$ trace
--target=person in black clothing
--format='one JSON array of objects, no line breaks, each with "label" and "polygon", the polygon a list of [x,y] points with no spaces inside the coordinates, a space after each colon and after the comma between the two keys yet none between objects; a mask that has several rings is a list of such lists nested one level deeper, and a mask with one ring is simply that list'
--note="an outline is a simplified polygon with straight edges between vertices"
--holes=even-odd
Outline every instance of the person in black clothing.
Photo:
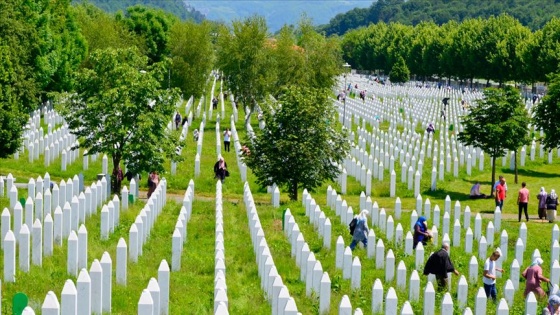
[{"label": "person in black clothing", "polygon": [[449,251],[449,243],[444,243],[439,251],[431,255],[426,263],[423,273],[424,275],[433,274],[436,276],[437,281],[439,290],[445,290],[448,285],[448,273],[452,272],[456,275],[460,274],[454,267],[454,266],[450,259],[448,251]]},{"label": "person in black clothing", "polygon": [[218,105],[218,100],[214,97],[212,100],[212,105],[214,110],[216,110]]},{"label": "person in black clothing", "polygon": [[229,176],[229,173],[227,169],[227,164],[221,156],[218,161],[215,163],[214,168],[215,178],[219,179],[222,183],[224,182],[225,178],[225,177]]},{"label": "person in black clothing", "polygon": [[182,118],[179,112],[177,112],[175,116],[175,121],[176,129],[179,129],[179,126],[181,123]]}]

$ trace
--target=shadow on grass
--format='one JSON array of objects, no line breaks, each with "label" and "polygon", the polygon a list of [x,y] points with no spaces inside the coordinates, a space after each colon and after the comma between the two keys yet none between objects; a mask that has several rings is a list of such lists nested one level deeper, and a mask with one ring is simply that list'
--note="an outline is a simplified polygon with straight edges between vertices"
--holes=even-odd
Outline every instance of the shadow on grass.
[{"label": "shadow on grass", "polygon": [[[529,177],[544,178],[549,178],[560,177],[558,174],[552,173],[548,173],[542,172],[526,169],[518,169],[518,175]],[[513,176],[514,172],[515,171],[507,169],[503,169],[503,173],[512,174]]]},{"label": "shadow on grass", "polygon": [[453,200],[463,201],[466,200],[471,200],[468,193],[460,193],[452,191],[444,190],[440,189],[436,189],[435,191],[430,190],[424,191],[422,195],[424,196],[428,196],[432,198],[435,198],[443,200],[449,195],[452,201]]}]

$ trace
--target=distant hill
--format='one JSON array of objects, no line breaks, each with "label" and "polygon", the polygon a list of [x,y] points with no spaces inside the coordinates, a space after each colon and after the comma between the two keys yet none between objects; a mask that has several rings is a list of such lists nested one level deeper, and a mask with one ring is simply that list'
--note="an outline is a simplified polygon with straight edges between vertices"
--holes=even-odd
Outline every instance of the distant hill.
[{"label": "distant hill", "polygon": [[560,16],[560,0],[505,0],[501,1],[495,0],[379,0],[367,8],[356,8],[344,13],[336,15],[329,23],[320,27],[328,34],[343,34],[348,30],[381,22],[397,22],[415,25],[423,21],[432,21],[440,25],[452,20],[461,21],[468,18],[486,18],[503,13],[507,13],[517,19],[524,25],[534,30],[540,28],[554,16]]},{"label": "distant hill", "polygon": [[88,2],[96,6],[109,13],[114,13],[120,10],[125,12],[128,7],[136,5],[142,5],[162,9],[175,15],[183,20],[193,20],[197,22],[200,22],[205,19],[203,14],[187,4],[185,1],[181,0],[74,0],[71,2],[75,3]]},{"label": "distant hill", "polygon": [[251,1],[243,0],[232,0],[228,1],[220,0],[211,1],[205,0],[184,0],[188,4],[204,14],[207,19],[217,21],[229,22],[247,17],[256,14],[265,17],[269,28],[271,32],[276,32],[285,24],[296,24],[300,19],[303,12],[312,20],[315,25],[325,24],[338,13],[345,12],[357,7],[365,8],[372,4],[373,0],[285,0],[281,1],[273,0],[255,0]]}]

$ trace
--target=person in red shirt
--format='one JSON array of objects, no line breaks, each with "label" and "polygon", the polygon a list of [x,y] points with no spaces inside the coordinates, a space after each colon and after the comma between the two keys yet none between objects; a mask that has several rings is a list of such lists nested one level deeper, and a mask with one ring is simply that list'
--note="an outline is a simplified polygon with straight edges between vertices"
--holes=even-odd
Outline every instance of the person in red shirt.
[{"label": "person in red shirt", "polygon": [[500,210],[502,210],[505,197],[505,189],[504,185],[505,181],[503,178],[499,181],[501,182],[496,186],[496,191],[495,198],[496,206],[500,208]]},{"label": "person in red shirt", "polygon": [[522,188],[519,190],[517,203],[518,205],[518,221],[520,222],[521,220],[522,210],[524,210],[525,216],[527,221],[529,221],[528,212],[529,191],[526,187],[526,183],[522,181]]}]

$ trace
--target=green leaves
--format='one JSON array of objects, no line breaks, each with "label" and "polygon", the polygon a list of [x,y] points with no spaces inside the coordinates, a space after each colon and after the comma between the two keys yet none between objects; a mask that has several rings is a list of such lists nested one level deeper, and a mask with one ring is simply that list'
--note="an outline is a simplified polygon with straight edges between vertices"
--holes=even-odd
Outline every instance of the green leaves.
[{"label": "green leaves", "polygon": [[170,75],[173,86],[179,87],[187,99],[191,94],[198,98],[204,90],[200,89],[201,82],[204,82],[206,76],[210,71],[214,61],[214,56],[213,46],[211,40],[211,25],[207,23],[196,24],[191,22],[178,22],[173,25],[170,31],[170,37],[169,42],[170,52],[173,63]]},{"label": "green leaves", "polygon": [[463,117],[463,121],[464,131],[459,133],[458,139],[468,145],[479,147],[493,157],[499,157],[504,155],[506,149],[511,150],[516,150],[529,141],[528,136],[528,115],[525,109],[518,92],[515,88],[506,85],[503,89],[493,88],[488,88],[484,90],[484,98],[478,101],[476,106],[472,107],[468,115]]},{"label": "green leaves", "polygon": [[103,152],[112,157],[115,169],[121,160],[125,160],[127,168],[134,173],[155,170],[162,171],[165,158],[180,160],[176,152],[176,146],[180,145],[177,138],[167,127],[175,109],[175,105],[179,98],[179,91],[175,89],[162,89],[160,83],[167,70],[166,62],[150,64],[147,57],[140,55],[136,49],[108,49],[95,51],[90,57],[91,69],[83,69],[76,76],[76,93],[59,95],[61,103],[58,108],[66,120],[73,134],[78,136],[81,147],[87,148],[89,153]]},{"label": "green leaves", "polygon": [[391,82],[396,83],[404,83],[408,81],[409,80],[410,72],[403,58],[399,56],[398,57],[396,63],[394,64],[390,74],[390,78]]},{"label": "green leaves", "polygon": [[246,143],[252,153],[243,159],[253,171],[262,186],[275,184],[288,187],[290,199],[297,200],[298,187],[312,189],[321,185],[323,181],[334,179],[339,173],[339,169],[334,163],[341,163],[348,151],[348,144],[343,133],[334,129],[329,122],[335,120],[334,106],[329,98],[329,91],[325,89],[315,89],[299,86],[291,86],[283,91],[277,102],[269,103],[270,109],[263,112],[263,116],[266,124],[264,129],[257,131],[255,139],[247,139]]},{"label": "green leaves", "polygon": [[551,83],[550,84],[547,93],[541,102],[537,103],[533,110],[533,121],[536,127],[543,130],[545,135],[543,139],[541,139],[547,149],[551,149],[560,147],[560,122],[558,118],[560,115],[560,74],[555,74],[550,76]]}]

